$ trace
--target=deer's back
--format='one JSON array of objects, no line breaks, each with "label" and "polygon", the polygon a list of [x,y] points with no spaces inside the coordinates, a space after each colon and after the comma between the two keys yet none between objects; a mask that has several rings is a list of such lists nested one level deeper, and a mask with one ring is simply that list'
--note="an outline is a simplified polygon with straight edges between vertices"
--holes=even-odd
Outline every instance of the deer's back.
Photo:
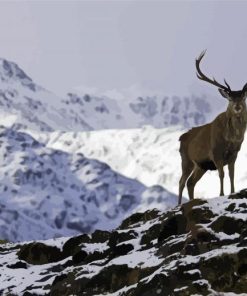
[{"label": "deer's back", "polygon": [[209,157],[208,153],[210,149],[209,148],[210,142],[211,124],[207,124],[205,125],[193,128],[187,132],[181,135],[179,139],[181,143],[180,144],[180,152],[182,157],[184,156],[190,159],[191,160],[198,161],[204,159],[206,162]]},{"label": "deer's back", "polygon": [[179,142],[180,140],[181,144],[188,142],[196,136],[202,129],[204,127],[208,125],[210,124],[208,124],[203,126],[194,127],[185,133],[183,134],[179,137]]},{"label": "deer's back", "polygon": [[211,124],[206,124],[206,125],[195,127],[194,127],[187,132],[181,135],[179,139],[180,143],[181,141],[180,148],[185,147],[187,147],[192,141],[200,138],[210,133],[210,128]]}]

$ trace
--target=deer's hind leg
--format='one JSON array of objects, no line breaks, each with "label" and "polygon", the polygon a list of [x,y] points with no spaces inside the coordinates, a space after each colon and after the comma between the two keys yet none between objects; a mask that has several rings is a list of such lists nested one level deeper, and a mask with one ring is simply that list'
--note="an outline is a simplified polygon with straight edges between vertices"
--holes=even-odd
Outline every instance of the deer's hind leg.
[{"label": "deer's hind leg", "polygon": [[203,169],[199,167],[199,166],[195,164],[195,166],[193,172],[189,178],[187,184],[188,192],[190,200],[194,199],[194,188],[196,184],[201,178],[205,173],[207,171]]},{"label": "deer's hind leg", "polygon": [[186,160],[182,160],[182,175],[179,182],[179,194],[178,205],[180,205],[182,200],[182,193],[186,182],[193,170],[194,165],[193,162],[188,159],[184,159]]}]

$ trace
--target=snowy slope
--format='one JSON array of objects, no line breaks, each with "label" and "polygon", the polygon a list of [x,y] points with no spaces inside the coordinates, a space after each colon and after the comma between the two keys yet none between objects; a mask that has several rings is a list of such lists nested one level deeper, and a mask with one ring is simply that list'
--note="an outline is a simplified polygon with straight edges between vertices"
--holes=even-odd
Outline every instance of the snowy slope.
[{"label": "snowy slope", "polygon": [[130,128],[139,128],[145,125],[151,125],[157,128],[173,125],[180,125],[187,127],[202,124],[212,117],[221,107],[222,99],[218,100],[210,96],[199,96],[183,97],[159,95],[129,96],[125,93],[119,101],[117,94],[111,93],[101,96],[92,95],[80,92],[76,93],[72,92],[62,97],[55,95],[37,84],[21,69],[14,63],[0,58],[0,124],[11,126],[18,130],[23,130],[30,129],[40,131],[80,131],[97,130],[117,128],[123,129]]},{"label": "snowy slope", "polygon": [[27,242],[19,244],[0,244],[0,294],[4,296],[41,295],[61,296],[76,295],[94,296],[98,295],[125,296],[149,296],[161,295],[165,296],[204,295],[226,295],[230,296],[239,295],[244,296],[247,292],[246,278],[247,246],[247,226],[246,213],[247,191],[243,190],[237,194],[226,197],[218,197],[208,201],[198,199],[187,203],[165,213],[154,210],[132,215],[123,221],[120,227],[111,232],[105,231],[97,231],[90,235],[82,235],[71,238],[64,238],[39,242]]},{"label": "snowy slope", "polygon": [[[178,192],[178,182],[181,175],[181,158],[179,152],[179,136],[186,130],[173,127],[161,129],[155,129],[148,126],[141,129],[123,130],[112,130],[85,132],[78,133],[74,132],[60,132],[37,134],[32,134],[35,138],[39,139],[49,147],[73,153],[81,152],[87,157],[94,158],[107,163],[115,170],[128,177],[136,179],[148,186],[159,184],[175,194]],[[213,197],[219,195],[219,180],[217,171],[208,171],[198,183],[195,190],[196,197]],[[246,171],[247,155],[247,136],[237,157],[235,178],[236,190],[246,186],[247,175]],[[225,188],[225,194],[229,193],[230,186],[227,169],[226,167]],[[187,190],[184,190],[184,195],[187,196]]]},{"label": "snowy slope", "polygon": [[87,158],[81,153],[67,153],[58,149],[48,148],[28,135],[9,128],[0,127],[0,238],[12,241],[49,238],[53,237],[73,235],[83,232],[90,232],[95,229],[110,229],[117,226],[125,216],[137,211],[145,210],[149,208],[158,207],[164,210],[174,206],[177,202],[176,197],[159,186],[148,188],[139,182],[125,177],[112,170],[108,165],[97,160]]},{"label": "snowy slope", "polygon": [[124,99],[118,100],[114,97],[100,96],[85,94],[69,93],[67,99],[62,101],[66,104],[68,109],[73,110],[73,114],[77,114],[79,116],[83,114],[86,122],[96,130],[119,128],[123,129],[138,128],[148,125],[158,128],[174,125],[180,125],[185,127],[189,127],[202,124],[212,117],[219,108],[215,104],[215,98],[206,98],[206,96],[193,96],[189,97],[167,96],[158,95],[150,96],[126,97]]}]

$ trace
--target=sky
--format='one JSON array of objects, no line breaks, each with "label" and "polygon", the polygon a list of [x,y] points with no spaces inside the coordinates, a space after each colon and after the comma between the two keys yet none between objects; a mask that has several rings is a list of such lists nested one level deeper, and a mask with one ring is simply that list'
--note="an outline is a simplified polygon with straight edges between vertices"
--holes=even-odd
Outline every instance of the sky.
[{"label": "sky", "polygon": [[195,1],[102,1],[1,1],[0,3],[0,57],[16,62],[34,81],[51,91],[62,95],[73,89],[87,89],[92,91],[105,92],[109,91],[113,93],[126,89],[140,89],[154,94],[160,92],[168,95],[173,94],[180,95],[208,90],[217,93],[216,88],[197,79],[195,73],[195,59],[203,49],[208,49],[201,67],[205,73],[221,82],[225,78],[233,89],[240,90],[247,81],[247,64],[246,60],[247,46],[247,1],[206,1],[201,0]]}]

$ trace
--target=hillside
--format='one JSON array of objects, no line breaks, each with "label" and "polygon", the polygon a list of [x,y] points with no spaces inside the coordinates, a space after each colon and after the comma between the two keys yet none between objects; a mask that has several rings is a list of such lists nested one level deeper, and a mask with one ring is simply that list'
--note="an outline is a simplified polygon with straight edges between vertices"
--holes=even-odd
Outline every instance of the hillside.
[{"label": "hillside", "polygon": [[15,241],[32,240],[75,235],[82,232],[89,233],[96,229],[111,229],[118,226],[125,217],[139,210],[145,210],[149,208],[158,207],[165,210],[174,206],[177,202],[177,197],[160,186],[147,187],[138,181],[125,177],[111,169],[108,165],[97,160],[87,158],[81,153],[69,153],[56,149],[48,148],[27,134],[0,125],[0,238]]},{"label": "hillside", "polygon": [[76,237],[37,242],[26,242],[19,244],[2,244],[0,256],[1,291],[3,295],[49,295],[53,296],[80,295],[94,296],[98,295],[125,296],[184,295],[247,295],[247,207],[247,190],[243,190],[233,195],[206,200],[196,199],[166,212],[154,210],[134,214],[123,221],[115,231],[96,231],[91,235],[82,234]]},{"label": "hillside", "polygon": [[[33,137],[44,143],[48,147],[65,151],[69,153],[82,153],[87,157],[97,159],[110,165],[112,169],[130,178],[136,179],[147,186],[152,186],[157,184],[176,194],[178,191],[178,183],[181,176],[181,158],[179,152],[179,136],[186,130],[174,126],[161,129],[156,129],[150,126],[147,126],[141,129],[121,130],[108,130],[84,132],[63,132],[41,133],[32,133]],[[196,197],[216,197],[219,193],[219,179],[217,171],[208,171],[198,183],[195,189]],[[238,190],[246,186],[246,180],[247,176],[246,172],[247,154],[247,138],[246,138],[238,155],[235,172],[235,188]],[[225,194],[230,193],[230,185],[227,167],[225,167]],[[185,190],[183,195],[187,196],[187,190]]]}]

